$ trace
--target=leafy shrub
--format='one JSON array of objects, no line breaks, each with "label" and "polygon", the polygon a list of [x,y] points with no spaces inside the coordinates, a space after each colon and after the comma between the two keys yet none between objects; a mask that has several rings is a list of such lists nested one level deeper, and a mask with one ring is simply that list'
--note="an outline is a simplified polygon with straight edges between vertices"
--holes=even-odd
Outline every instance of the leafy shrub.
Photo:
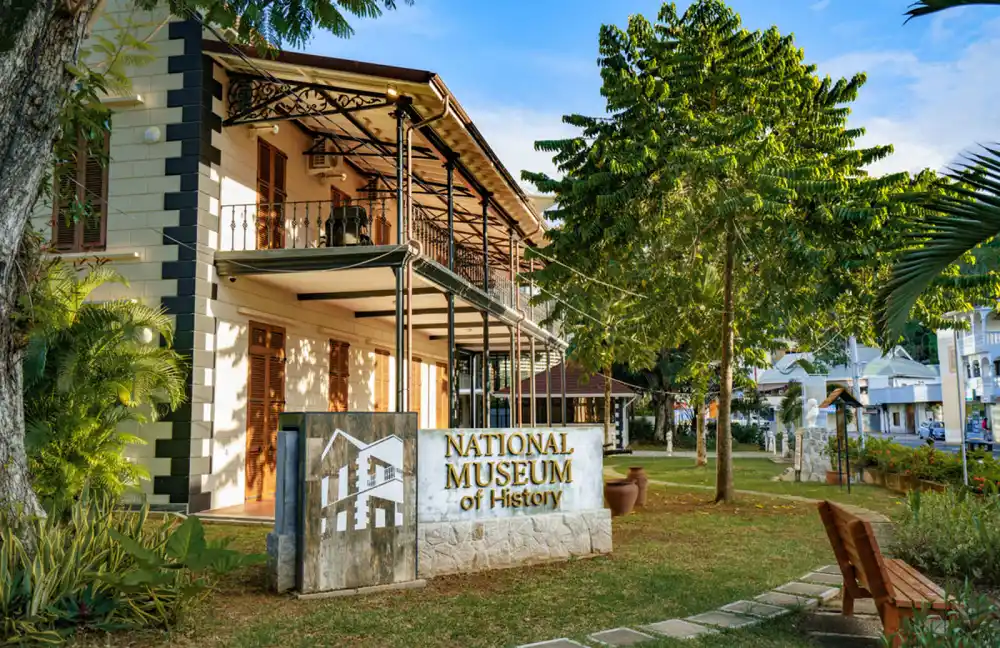
[{"label": "leafy shrub", "polygon": [[629,435],[630,443],[651,443],[657,441],[654,437],[654,427],[651,422],[644,418],[634,418],[629,421]]},{"label": "leafy shrub", "polygon": [[966,491],[950,489],[942,493],[911,491],[908,496],[905,513],[897,523],[894,541],[894,553],[921,570],[944,577],[971,580],[993,586],[1000,586],[1000,497],[980,497]]},{"label": "leafy shrub", "polygon": [[[188,609],[211,589],[215,576],[262,559],[226,549],[226,542],[207,543],[199,520],[190,517],[179,524],[172,515],[158,525],[149,520],[147,506],[136,512],[114,512],[110,496],[92,498],[86,488],[65,518],[25,519],[0,519],[0,644],[59,643],[78,629],[168,628],[177,622]],[[21,529],[29,524],[37,543],[31,552],[19,539],[14,529]]]},{"label": "leafy shrub", "polygon": [[756,445],[762,447],[764,446],[764,434],[762,429],[756,424],[746,424],[735,422],[731,422],[731,434],[735,443],[747,445]]},{"label": "leafy shrub", "polygon": [[939,618],[919,610],[915,612],[913,617],[904,621],[901,634],[906,646],[932,646],[936,648],[993,648],[1000,645],[1000,607],[989,596],[977,593],[969,583],[965,582],[964,586],[955,594],[956,609],[949,611],[943,618],[943,628]]},{"label": "leafy shrub", "polygon": [[[145,475],[145,470],[123,457],[126,445],[143,441],[123,431],[122,424],[155,419],[161,412],[176,408],[183,400],[184,369],[179,355],[169,348],[173,329],[169,318],[162,310],[128,300],[84,302],[93,290],[109,282],[125,283],[123,279],[106,265],[92,266],[87,273],[79,274],[77,268],[57,262],[33,295],[32,307],[35,317],[24,361],[25,444],[29,457],[35,489],[49,513],[70,505],[86,485],[98,492],[118,496]],[[158,345],[161,335],[168,345]]]}]

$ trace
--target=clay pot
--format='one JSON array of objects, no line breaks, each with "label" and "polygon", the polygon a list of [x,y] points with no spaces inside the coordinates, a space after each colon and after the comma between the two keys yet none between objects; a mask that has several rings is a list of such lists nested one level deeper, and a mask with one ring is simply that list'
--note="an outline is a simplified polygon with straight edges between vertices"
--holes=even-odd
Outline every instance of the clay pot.
[{"label": "clay pot", "polygon": [[648,477],[643,467],[630,467],[626,480],[635,483],[638,488],[638,493],[636,501],[636,506],[645,506],[647,497]]},{"label": "clay pot", "polygon": [[604,488],[604,496],[613,517],[627,514],[631,512],[635,505],[639,490],[638,484],[625,480],[606,482]]},{"label": "clay pot", "polygon": [[885,486],[885,473],[875,468],[865,468],[863,478],[864,483],[872,485]]},{"label": "clay pot", "polygon": [[846,476],[839,475],[837,471],[827,470],[826,473],[826,484],[831,485],[837,485],[842,483],[846,483]]},{"label": "clay pot", "polygon": [[900,475],[897,473],[887,473],[885,478],[886,482],[886,487],[891,490],[896,492],[900,492],[902,491]]}]

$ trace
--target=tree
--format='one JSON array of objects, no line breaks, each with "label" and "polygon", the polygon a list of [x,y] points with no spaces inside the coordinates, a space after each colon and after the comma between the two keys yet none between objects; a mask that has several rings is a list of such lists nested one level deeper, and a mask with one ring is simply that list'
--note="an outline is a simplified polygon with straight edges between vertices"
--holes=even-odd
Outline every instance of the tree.
[{"label": "tree", "polygon": [[180,356],[169,348],[174,331],[169,317],[160,309],[129,300],[85,303],[91,292],[107,282],[125,283],[123,278],[106,265],[91,266],[81,275],[81,269],[58,263],[49,267],[48,275],[34,295],[35,326],[30,334],[24,362],[26,444],[35,489],[49,513],[67,508],[89,484],[92,492],[116,498],[146,475],[144,469],[123,457],[124,446],[144,441],[122,431],[119,426],[128,421],[143,423],[179,406],[183,400],[185,368]]},{"label": "tree", "polygon": [[907,12],[908,20],[914,17],[923,16],[947,9],[971,5],[1000,5],[1000,0],[919,0],[913,3]]},{"label": "tree", "polygon": [[[981,289],[992,297],[1000,292],[1000,279],[990,270],[978,275],[957,276],[956,265],[959,261],[976,262],[971,257],[972,251],[995,239],[1000,232],[1000,151],[986,146],[982,152],[970,155],[968,163],[952,169],[946,176],[958,185],[947,186],[948,191],[928,192],[918,198],[935,215],[914,224],[909,240],[909,247],[893,268],[892,275],[880,295],[880,307],[877,314],[877,326],[885,347],[890,347],[902,335],[912,310],[923,293],[933,286],[944,284]],[[920,0],[909,7],[907,20],[951,8],[973,5],[1000,5],[1000,0]]]},{"label": "tree", "polygon": [[[43,514],[31,486],[24,447],[24,426],[22,392],[22,360],[30,328],[30,317],[23,314],[24,298],[30,290],[25,279],[31,260],[25,257],[24,235],[29,218],[52,164],[53,146],[66,122],[65,113],[82,84],[92,96],[102,74],[80,68],[80,55],[92,22],[104,6],[104,0],[0,0],[0,87],[5,89],[0,95],[0,467],[0,511],[11,513]],[[395,7],[395,0],[133,0],[143,10],[166,5],[174,15],[186,17],[199,10],[208,24],[234,28],[238,41],[259,46],[304,45],[314,28],[326,29],[342,37],[351,34],[344,14],[370,18]]]},{"label": "tree", "polygon": [[[815,339],[818,321],[831,320],[835,295],[825,295],[824,265],[834,257],[828,232],[854,220],[868,220],[879,191],[899,181],[901,176],[869,180],[861,167],[887,155],[892,148],[855,149],[854,144],[862,131],[846,129],[847,106],[864,82],[863,75],[836,82],[818,79],[791,38],[776,31],[751,32],[744,29],[737,14],[717,0],[697,0],[681,15],[673,5],[664,5],[654,26],[641,16],[632,16],[626,31],[605,25],[601,33],[601,71],[609,118],[568,117],[565,121],[583,127],[585,136],[561,144],[541,143],[539,147],[556,151],[556,162],[581,172],[574,196],[597,192],[601,209],[589,226],[602,232],[604,245],[621,255],[643,249],[653,239],[672,252],[657,262],[668,282],[652,284],[662,296],[712,267],[722,283],[715,352],[720,377],[719,402],[717,501],[733,500],[730,421],[734,365],[771,346],[778,336]],[[668,305],[678,304],[681,319],[706,305],[683,299],[683,288],[664,299]]]}]

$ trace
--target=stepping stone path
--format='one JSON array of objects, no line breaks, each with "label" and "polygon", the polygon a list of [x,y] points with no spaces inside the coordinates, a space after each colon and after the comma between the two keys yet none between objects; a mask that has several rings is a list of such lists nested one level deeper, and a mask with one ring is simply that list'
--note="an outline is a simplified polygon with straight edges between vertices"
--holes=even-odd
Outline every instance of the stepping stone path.
[{"label": "stepping stone path", "polygon": [[[839,601],[833,601],[839,596],[842,577],[836,564],[818,568],[800,579],[783,585],[757,596],[752,600],[740,600],[710,611],[681,619],[670,619],[633,628],[621,627],[601,631],[588,635],[586,645],[566,638],[523,645],[517,648],[585,648],[589,645],[614,647],[641,645],[658,637],[689,639],[708,634],[752,626],[795,610],[815,608],[821,605],[835,606],[839,612]],[[812,635],[824,645],[831,637],[839,640],[844,637],[866,640],[871,637],[865,603],[870,601],[858,600],[855,609],[858,618],[851,620],[855,625],[831,626],[829,617],[843,617],[830,611],[816,614],[823,617],[816,625]]]}]

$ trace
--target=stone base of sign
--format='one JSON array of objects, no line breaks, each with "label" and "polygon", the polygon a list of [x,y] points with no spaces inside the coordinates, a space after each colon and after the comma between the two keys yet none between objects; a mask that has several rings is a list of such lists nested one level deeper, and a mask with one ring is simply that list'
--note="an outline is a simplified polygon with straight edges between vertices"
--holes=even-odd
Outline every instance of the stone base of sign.
[{"label": "stone base of sign", "polygon": [[278,534],[273,532],[266,535],[266,549],[268,557],[268,572],[271,582],[271,588],[279,593],[287,592],[296,588],[296,539],[294,535],[288,534]]},{"label": "stone base of sign", "polygon": [[829,434],[825,428],[815,427],[801,430],[802,449],[800,475],[800,482],[826,482],[826,472],[831,469],[830,459],[827,455],[827,445]]},{"label": "stone base of sign", "polygon": [[425,578],[457,573],[465,573],[604,554],[612,552],[611,518],[609,509],[488,519],[475,521],[424,522],[418,525],[418,577]]}]

